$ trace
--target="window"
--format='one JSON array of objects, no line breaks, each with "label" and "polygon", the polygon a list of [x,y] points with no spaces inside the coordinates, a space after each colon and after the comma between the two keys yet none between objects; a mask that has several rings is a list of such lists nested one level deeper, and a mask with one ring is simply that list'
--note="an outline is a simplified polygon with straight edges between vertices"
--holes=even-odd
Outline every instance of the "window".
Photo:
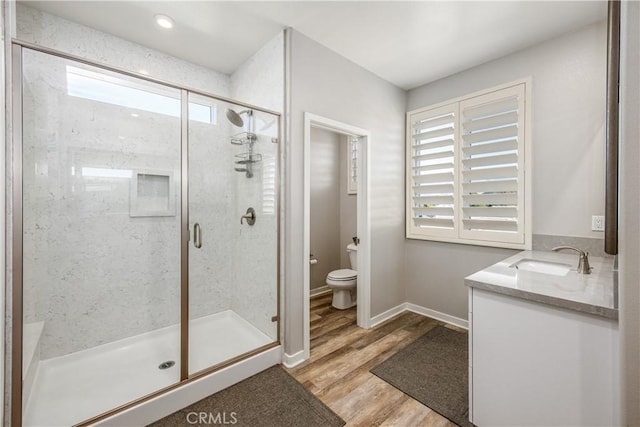
[{"label": "window", "polygon": [[526,140],[529,129],[529,81],[522,81],[407,113],[407,237],[411,238],[488,246],[529,249],[531,245],[530,192],[530,141]]},{"label": "window", "polygon": [[[176,117],[181,117],[181,100],[174,97],[173,91],[166,91],[162,88],[138,82],[134,80],[126,80],[103,73],[67,65],[66,69],[67,83],[67,91],[70,96],[78,97],[120,106]],[[216,124],[216,105],[205,105],[189,101],[189,120],[197,121],[210,124]]]},{"label": "window", "polygon": [[354,136],[348,136],[347,139],[348,144],[347,149],[347,167],[348,173],[347,194],[357,194],[357,161],[358,137]]}]

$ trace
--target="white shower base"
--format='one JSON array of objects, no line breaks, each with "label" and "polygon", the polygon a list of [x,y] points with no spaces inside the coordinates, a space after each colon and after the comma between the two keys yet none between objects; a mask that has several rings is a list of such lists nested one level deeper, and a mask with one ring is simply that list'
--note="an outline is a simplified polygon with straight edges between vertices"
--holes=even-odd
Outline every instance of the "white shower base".
[{"label": "white shower base", "polygon": [[[23,419],[23,425],[48,427],[72,425],[178,382],[180,366],[180,325],[173,325],[168,327],[60,357],[40,361]],[[195,319],[190,321],[190,349],[189,372],[193,373],[268,344],[275,342],[233,311],[227,311]],[[159,364],[169,360],[176,361],[175,367],[164,370],[157,369]]]}]

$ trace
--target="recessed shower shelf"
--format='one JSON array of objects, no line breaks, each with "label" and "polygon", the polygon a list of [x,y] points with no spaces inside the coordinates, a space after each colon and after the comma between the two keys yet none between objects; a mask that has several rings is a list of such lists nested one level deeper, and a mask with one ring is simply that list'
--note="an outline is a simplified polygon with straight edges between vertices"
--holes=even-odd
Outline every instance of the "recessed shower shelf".
[{"label": "recessed shower shelf", "polygon": [[242,132],[235,135],[231,136],[231,144],[236,145],[241,145],[255,143],[257,140],[257,136],[255,133],[249,132]]}]

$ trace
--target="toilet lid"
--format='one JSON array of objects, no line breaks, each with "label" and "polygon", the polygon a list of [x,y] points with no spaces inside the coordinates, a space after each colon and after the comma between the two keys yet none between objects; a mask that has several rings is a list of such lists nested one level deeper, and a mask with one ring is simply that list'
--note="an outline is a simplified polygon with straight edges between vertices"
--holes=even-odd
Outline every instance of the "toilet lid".
[{"label": "toilet lid", "polygon": [[336,270],[329,273],[327,277],[330,279],[339,281],[342,280],[352,280],[357,277],[357,272],[353,270],[349,269],[339,269],[341,270]]}]

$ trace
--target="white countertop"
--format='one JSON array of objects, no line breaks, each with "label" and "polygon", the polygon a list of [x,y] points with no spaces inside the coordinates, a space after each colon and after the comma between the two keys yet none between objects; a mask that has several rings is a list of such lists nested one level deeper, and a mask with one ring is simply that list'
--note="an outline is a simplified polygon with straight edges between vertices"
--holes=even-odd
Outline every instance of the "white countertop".
[{"label": "white countertop", "polygon": [[[589,262],[592,268],[591,274],[577,274],[578,255],[573,253],[564,253],[540,251],[524,251],[464,278],[467,286],[521,298],[528,300],[601,316],[612,319],[618,319],[617,296],[617,285],[613,269],[614,257],[589,257]],[[512,266],[523,259],[537,260],[570,265],[571,269],[566,275],[560,276],[522,270]]]}]

